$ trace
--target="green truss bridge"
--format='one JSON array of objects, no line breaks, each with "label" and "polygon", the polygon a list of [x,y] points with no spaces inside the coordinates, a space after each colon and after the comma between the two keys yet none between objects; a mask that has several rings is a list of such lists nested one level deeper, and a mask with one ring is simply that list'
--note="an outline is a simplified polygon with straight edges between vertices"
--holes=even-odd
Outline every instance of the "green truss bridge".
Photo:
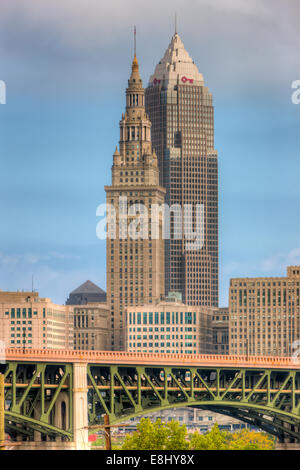
[{"label": "green truss bridge", "polygon": [[88,426],[102,424],[104,414],[109,415],[110,423],[120,423],[130,418],[154,411],[185,406],[207,409],[228,415],[259,427],[276,436],[280,442],[300,442],[300,363],[297,358],[271,357],[164,354],[151,354],[99,351],[80,351],[7,349],[0,352],[3,361],[0,365],[0,371],[5,377],[5,419],[6,431],[11,437],[29,446],[54,447],[60,442],[61,447],[88,448]]}]

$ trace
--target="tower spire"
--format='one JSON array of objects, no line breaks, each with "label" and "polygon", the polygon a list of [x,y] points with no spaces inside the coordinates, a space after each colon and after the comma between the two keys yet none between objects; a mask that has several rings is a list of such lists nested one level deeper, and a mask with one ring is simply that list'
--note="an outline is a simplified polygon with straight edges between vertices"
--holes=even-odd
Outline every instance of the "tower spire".
[{"label": "tower spire", "polygon": [[134,24],[134,57],[136,57],[136,27]]},{"label": "tower spire", "polygon": [[175,36],[177,33],[177,14],[175,11]]},{"label": "tower spire", "polygon": [[129,87],[136,89],[137,87],[142,89],[142,82],[141,78],[139,74],[139,68],[138,61],[136,55],[136,27],[134,24],[134,56],[132,64],[132,70],[131,75],[129,81]]}]

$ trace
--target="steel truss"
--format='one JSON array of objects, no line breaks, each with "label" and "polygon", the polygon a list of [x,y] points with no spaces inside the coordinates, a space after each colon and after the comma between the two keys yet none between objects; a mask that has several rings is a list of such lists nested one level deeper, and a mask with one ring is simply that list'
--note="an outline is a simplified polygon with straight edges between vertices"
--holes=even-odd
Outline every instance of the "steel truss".
[{"label": "steel truss", "polygon": [[[233,367],[160,366],[87,364],[88,409],[90,425],[103,424],[103,414],[109,415],[111,424],[118,423],[154,411],[184,406],[205,408],[228,415],[259,427],[276,436],[281,440],[300,442],[300,370]],[[73,440],[73,363],[63,363],[24,362],[12,361],[0,366],[0,371],[5,373],[6,429],[12,436],[23,435],[25,439],[33,439],[35,430],[41,433],[43,439],[53,440],[58,437],[68,440]],[[60,413],[62,396],[66,407],[67,420],[63,424],[55,416]]]},{"label": "steel truss", "polygon": [[[43,439],[47,438],[54,441],[57,436],[67,440],[71,440],[73,435],[72,383],[73,381],[73,371],[72,364],[21,363],[15,362],[10,362],[6,365],[0,365],[0,371],[4,373],[5,381],[5,427],[7,432],[13,437],[20,435],[31,440],[34,438],[34,431],[41,433]],[[55,408],[62,392],[65,392],[66,396],[64,402],[67,407],[66,411],[69,423],[67,430],[60,427],[55,424]]]},{"label": "steel truss", "polygon": [[176,367],[110,366],[88,365],[89,398],[89,421],[94,424],[101,422],[101,417],[104,413],[109,415],[112,423],[120,422],[142,414],[174,407],[180,407],[185,406],[207,408],[220,413],[226,414],[259,427],[276,436],[281,440],[287,439],[296,442],[300,442],[300,371],[262,369],[194,367]]}]

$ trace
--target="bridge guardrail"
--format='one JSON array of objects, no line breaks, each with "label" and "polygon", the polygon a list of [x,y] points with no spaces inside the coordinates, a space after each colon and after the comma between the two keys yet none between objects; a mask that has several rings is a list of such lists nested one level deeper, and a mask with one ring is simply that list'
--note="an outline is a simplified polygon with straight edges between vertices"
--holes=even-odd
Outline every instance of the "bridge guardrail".
[{"label": "bridge guardrail", "polygon": [[229,355],[201,354],[191,355],[187,354],[165,353],[138,353],[118,351],[77,351],[79,350],[40,349],[5,348],[5,350],[0,350],[0,356],[5,357],[7,361],[22,361],[27,362],[31,361],[44,362],[63,362],[74,363],[78,362],[91,363],[115,364],[158,365],[167,365],[180,366],[184,365],[193,366],[225,366],[256,368],[260,366],[264,367],[277,368],[300,369],[300,361],[295,361],[295,358],[291,357],[259,356],[248,356],[244,355],[240,356]]}]

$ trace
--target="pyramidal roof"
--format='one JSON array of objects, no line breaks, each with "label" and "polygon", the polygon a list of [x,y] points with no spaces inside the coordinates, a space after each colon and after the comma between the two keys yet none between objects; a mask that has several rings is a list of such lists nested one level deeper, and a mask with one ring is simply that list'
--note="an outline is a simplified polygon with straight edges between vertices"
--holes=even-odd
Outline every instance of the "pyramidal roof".
[{"label": "pyramidal roof", "polygon": [[184,45],[178,33],[175,33],[172,38],[170,43],[163,57],[156,67],[153,75],[150,76],[149,85],[155,85],[160,83],[165,80],[166,81],[178,82],[182,84],[191,84],[204,85],[203,75],[199,72],[197,67],[192,59],[184,47]]},{"label": "pyramidal roof", "polygon": [[88,280],[85,282],[73,291],[72,290],[71,294],[105,294],[105,292],[99,287],[95,284],[89,280]]}]

